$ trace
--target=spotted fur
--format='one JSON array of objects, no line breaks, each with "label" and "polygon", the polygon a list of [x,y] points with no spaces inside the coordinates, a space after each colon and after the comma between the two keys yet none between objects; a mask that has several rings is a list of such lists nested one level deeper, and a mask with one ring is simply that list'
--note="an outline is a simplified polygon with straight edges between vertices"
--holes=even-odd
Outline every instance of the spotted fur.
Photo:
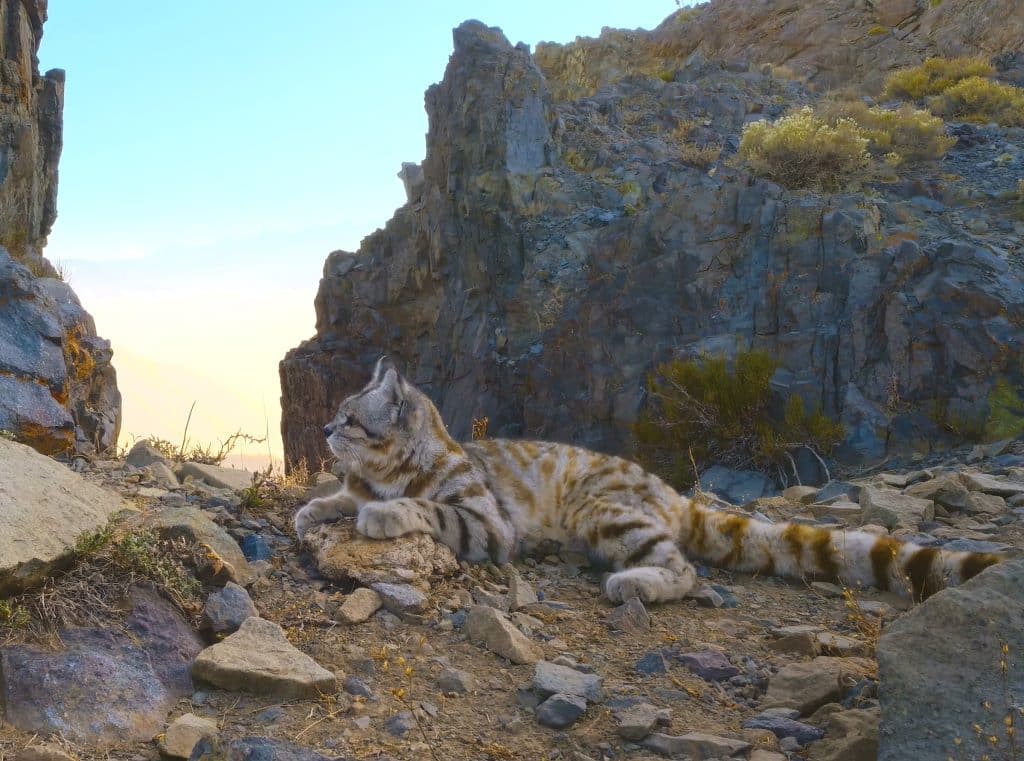
[{"label": "spotted fur", "polygon": [[921,600],[945,587],[965,581],[1001,559],[998,555],[945,551],[904,543],[890,537],[790,523],[768,523],[730,512],[711,509],[681,495],[633,462],[567,445],[547,442],[487,439],[461,445],[451,438],[435,405],[382,358],[367,386],[343,401],[335,418],[323,429],[329,446],[347,473],[339,493],[311,501],[296,514],[295,529],[300,538],[315,524],[345,515],[355,515],[357,531],[372,538],[389,538],[415,532],[428,533],[469,561],[507,562],[523,545],[549,539],[578,546],[611,567],[603,592],[615,603],[636,595],[646,602],[665,602],[686,596],[697,580],[688,556],[720,567],[760,574],[836,581],[855,586],[873,586]]}]

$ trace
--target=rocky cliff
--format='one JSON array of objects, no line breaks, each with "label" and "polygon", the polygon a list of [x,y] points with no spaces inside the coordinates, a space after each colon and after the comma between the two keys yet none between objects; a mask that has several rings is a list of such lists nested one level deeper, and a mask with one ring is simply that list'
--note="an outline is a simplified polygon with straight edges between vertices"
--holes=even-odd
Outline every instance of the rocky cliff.
[{"label": "rocky cliff", "polygon": [[[489,417],[491,434],[563,439],[609,451],[629,450],[631,426],[645,402],[644,379],[657,362],[763,348],[783,362],[773,384],[843,423],[847,438],[836,454],[850,463],[946,445],[951,431],[978,430],[1021,406],[1024,281],[1019,261],[1022,226],[1012,199],[1024,166],[1024,135],[1018,130],[967,124],[950,127],[959,140],[942,164],[903,169],[897,179],[845,194],[793,193],[743,172],[733,159],[744,124],[817,99],[823,86],[837,84],[877,91],[880,76],[895,66],[919,61],[957,28],[961,51],[998,55],[1006,79],[1021,71],[1012,51],[1021,38],[1020,9],[1012,2],[835,2],[816,4],[717,1],[675,14],[654,32],[615,32],[566,46],[512,47],[499,31],[471,21],[454,30],[454,52],[441,82],[426,93],[429,126],[426,161],[402,168],[409,201],[355,252],[335,251],[327,259],[316,300],[317,332],[281,362],[283,433],[288,460],[318,462],[325,452],[319,430],[341,396],[362,384],[374,359],[385,351],[402,359],[412,378],[433,396],[456,435],[467,436],[474,418]],[[865,29],[857,44],[838,46],[850,30]],[[804,74],[762,64],[783,64]]]},{"label": "rocky cliff", "polygon": [[109,343],[97,336],[94,323],[73,292],[41,253],[56,215],[58,163],[62,147],[62,119],[64,72],[58,69],[39,75],[37,54],[47,10],[46,0],[0,0],[0,237],[0,429],[49,454],[72,449],[105,449],[116,442],[120,421],[120,403]]}]

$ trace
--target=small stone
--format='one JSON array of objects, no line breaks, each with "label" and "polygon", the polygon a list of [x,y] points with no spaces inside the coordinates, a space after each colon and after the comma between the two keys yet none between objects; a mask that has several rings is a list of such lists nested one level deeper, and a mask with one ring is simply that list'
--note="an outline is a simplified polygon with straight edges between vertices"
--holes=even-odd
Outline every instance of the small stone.
[{"label": "small stone", "polygon": [[216,633],[234,633],[248,617],[258,616],[258,612],[248,592],[242,587],[230,581],[223,588],[210,594],[205,602],[202,615],[202,627]]},{"label": "small stone", "polygon": [[503,594],[498,594],[477,586],[472,591],[472,595],[476,604],[485,605],[503,611],[508,611],[508,598]]},{"label": "small stone", "polygon": [[524,580],[518,572],[513,568],[509,571],[508,580],[509,589],[508,596],[508,607],[510,611],[517,611],[521,608],[538,602],[538,598],[536,593],[532,586]]},{"label": "small stone", "polygon": [[820,594],[825,597],[834,599],[843,597],[844,592],[842,588],[835,584],[828,582],[815,581],[810,584],[811,588]]},{"label": "small stone", "polygon": [[863,510],[859,504],[843,499],[838,499],[828,504],[816,504],[810,506],[811,513],[817,519],[832,519],[841,521],[849,525],[853,525],[859,522],[863,515]]},{"label": "small stone", "polygon": [[658,726],[666,726],[671,723],[671,713],[666,709],[660,709],[648,703],[640,703],[614,712],[618,723],[617,732],[623,738],[634,742],[639,741],[650,734]]},{"label": "small stone", "polygon": [[258,534],[250,534],[241,540],[240,545],[243,553],[247,560],[251,561],[269,561],[273,555],[273,551],[264,538]]},{"label": "small stone", "polygon": [[210,486],[235,492],[248,488],[253,485],[253,473],[242,469],[230,468],[193,462],[185,462],[175,468],[175,473],[182,482],[190,476],[195,480],[204,482]]},{"label": "small stone", "polygon": [[215,721],[197,716],[191,713],[187,713],[177,718],[167,727],[162,744],[162,750],[166,755],[177,758],[189,758],[195,747],[204,736],[216,736],[218,729]]},{"label": "small stone", "polygon": [[853,675],[859,676],[871,670],[872,664],[865,659],[819,656],[810,661],[794,663],[785,666],[771,677],[764,703],[766,707],[785,707],[798,709],[801,716],[806,716],[827,703],[837,702],[842,696],[844,678]]},{"label": "small stone", "polygon": [[976,491],[968,493],[965,502],[965,508],[967,512],[973,514],[1000,515],[1007,511],[1007,505],[1005,499],[999,496]]},{"label": "small stone", "polygon": [[730,663],[728,659],[720,652],[708,650],[699,652],[687,653],[678,656],[678,660],[682,663],[693,673],[706,681],[715,682],[727,680],[740,673],[739,669]]},{"label": "small stone", "polygon": [[166,465],[169,461],[160,451],[153,446],[150,440],[143,439],[136,442],[125,457],[125,461],[129,464],[138,468],[148,466],[154,463],[160,463]]},{"label": "small stone", "polygon": [[581,696],[592,702],[598,702],[603,698],[602,681],[599,676],[592,674],[586,674],[571,668],[544,661],[536,663],[533,684],[534,689],[542,696],[546,696],[558,693]]},{"label": "small stone", "polygon": [[650,617],[641,600],[634,596],[621,605],[615,608],[605,619],[605,623],[611,630],[626,633],[641,634],[650,630]]},{"label": "small stone", "polygon": [[643,656],[635,665],[634,669],[638,673],[645,675],[663,674],[668,672],[669,668],[668,663],[664,655],[661,651],[650,651]]},{"label": "small stone", "polygon": [[384,722],[384,726],[387,732],[397,737],[402,737],[416,727],[416,721],[411,711],[404,711],[390,717]]},{"label": "small stone", "polygon": [[805,504],[809,504],[815,501],[819,490],[817,487],[802,485],[798,485],[789,487],[782,492],[782,496],[789,501]]},{"label": "small stone", "polygon": [[284,699],[295,698],[316,698],[324,693],[333,694],[337,688],[336,677],[289,643],[281,627],[275,623],[256,617],[247,618],[238,631],[216,644],[203,650],[193,661],[191,669],[193,678],[227,690],[243,690]]},{"label": "small stone", "polygon": [[472,675],[464,671],[452,668],[445,668],[437,678],[437,686],[444,694],[464,694],[472,690],[475,685],[475,681]]},{"label": "small stone", "polygon": [[686,594],[685,598],[695,600],[700,607],[711,608],[721,608],[724,604],[724,598],[707,584],[702,584]]},{"label": "small stone", "polygon": [[829,632],[819,632],[816,637],[823,654],[833,656],[854,656],[867,655],[869,649],[866,643],[857,639]]},{"label": "small stone", "polygon": [[343,683],[343,688],[345,692],[351,695],[363,697],[371,700],[374,696],[372,689],[362,680],[354,676],[348,676]]},{"label": "small stone", "polygon": [[652,734],[640,743],[646,748],[662,755],[673,757],[685,757],[695,759],[727,758],[746,752],[751,746],[748,742],[696,732],[692,732],[681,736],[672,736],[659,733]]},{"label": "small stone", "polygon": [[465,630],[469,640],[482,642],[487,649],[517,664],[536,663],[542,656],[539,648],[517,629],[505,615],[496,609],[485,606],[473,606],[466,618]]},{"label": "small stone", "polygon": [[1002,497],[1009,498],[1024,492],[1024,482],[1007,481],[987,474],[966,472],[961,474],[965,485],[971,491],[978,491]]},{"label": "small stone", "polygon": [[351,625],[365,622],[382,607],[383,602],[379,594],[371,589],[361,587],[354,590],[344,601],[336,612],[336,619],[343,623]]},{"label": "small stone", "polygon": [[[779,753],[762,748],[755,748],[749,757],[748,761],[787,761],[787,757],[785,754]],[[865,761],[869,761],[867,758]]]},{"label": "small stone", "polygon": [[410,585],[379,582],[372,585],[371,589],[379,595],[384,607],[391,612],[396,614],[409,613],[422,613],[428,607],[428,598],[418,589]]},{"label": "small stone", "polygon": [[20,751],[13,757],[13,761],[76,761],[74,757],[66,753],[58,746],[48,743],[44,743],[37,745],[32,745],[25,748]]},{"label": "small stone", "polygon": [[369,716],[361,716],[354,719],[353,723],[357,728],[361,730],[365,730],[369,728],[371,723],[371,720]]},{"label": "small stone", "polygon": [[958,511],[965,509],[969,492],[959,475],[946,474],[908,487],[904,493],[908,495],[931,500],[945,508]]},{"label": "small stone", "polygon": [[819,728],[788,718],[767,714],[762,714],[744,722],[743,727],[749,729],[763,729],[771,731],[777,738],[794,737],[801,746],[820,739],[824,736],[824,732]]},{"label": "small stone", "polygon": [[812,625],[795,625],[791,626],[780,627],[771,631],[778,639],[767,644],[769,648],[777,652],[810,655],[818,655],[820,650],[820,644],[817,638],[820,627]]},{"label": "small stone", "polygon": [[561,729],[569,726],[576,722],[586,711],[587,703],[585,699],[577,695],[556,693],[550,696],[536,708],[536,716],[538,723],[551,728]]},{"label": "small stone", "polygon": [[863,518],[865,522],[876,522],[889,528],[907,528],[916,529],[921,522],[934,519],[934,503],[930,500],[906,495],[894,490],[866,486],[861,490],[860,504],[863,509]]}]

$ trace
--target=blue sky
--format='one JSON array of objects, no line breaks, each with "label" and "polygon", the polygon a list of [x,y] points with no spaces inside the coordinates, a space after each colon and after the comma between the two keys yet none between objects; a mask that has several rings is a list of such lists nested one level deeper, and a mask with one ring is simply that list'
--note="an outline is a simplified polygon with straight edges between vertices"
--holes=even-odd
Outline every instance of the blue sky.
[{"label": "blue sky", "polygon": [[355,250],[361,239],[382,225],[405,199],[397,174],[402,161],[420,161],[425,151],[424,89],[441,78],[451,49],[451,29],[469,17],[502,28],[512,42],[565,41],[598,34],[602,26],[652,28],[677,8],[672,0],[561,2],[350,2],[318,0],[291,3],[179,0],[169,4],[103,0],[51,0],[40,55],[40,69],[64,68],[67,74],[58,217],[45,254],[62,265],[102,334],[113,341],[125,409],[124,436],[154,434],[179,440],[190,403],[197,402],[191,430],[199,440],[215,440],[239,428],[271,432],[273,454],[279,454],[277,360],[314,331],[313,301],[325,254],[337,248]]}]

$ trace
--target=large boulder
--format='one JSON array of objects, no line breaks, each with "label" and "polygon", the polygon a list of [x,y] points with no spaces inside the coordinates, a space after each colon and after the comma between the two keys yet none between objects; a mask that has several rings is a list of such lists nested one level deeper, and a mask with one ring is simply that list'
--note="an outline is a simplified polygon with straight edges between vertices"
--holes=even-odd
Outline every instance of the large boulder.
[{"label": "large boulder", "polygon": [[46,453],[105,450],[116,443],[121,417],[121,404],[108,341],[97,336],[94,322],[69,286],[41,253],[56,216],[58,164],[62,147],[63,70],[39,73],[37,55],[47,10],[45,0],[0,0],[0,15],[5,33],[0,36],[0,183],[0,429],[15,433],[21,440]]},{"label": "large boulder", "polygon": [[[954,214],[932,213],[907,201],[924,192],[909,182],[880,186],[876,195],[792,193],[721,161],[702,168],[681,152],[677,127],[689,129],[689,146],[722,147],[724,160],[734,155],[741,131],[755,113],[773,119],[787,106],[812,98],[805,85],[752,67],[686,62],[687,51],[699,47],[772,62],[782,36],[793,54],[810,55],[842,79],[876,64],[880,45],[898,46],[913,63],[921,53],[890,35],[875,35],[871,54],[853,56],[834,39],[879,24],[875,14],[846,1],[842,14],[809,2],[782,14],[776,4],[718,0],[650,36],[626,33],[535,55],[477,21],[459,26],[444,80],[427,91],[428,132],[422,186],[382,229],[366,237],[357,252],[335,251],[327,257],[315,303],[317,333],[281,361],[282,431],[288,463],[316,463],[328,456],[320,430],[342,397],[363,385],[377,356],[392,354],[436,403],[456,438],[469,438],[474,418],[488,418],[490,434],[571,441],[603,451],[628,452],[634,424],[646,401],[646,377],[658,362],[764,349],[781,363],[771,387],[842,423],[847,437],[835,453],[846,462],[864,462],[944,445],[952,428],[981,425],[1019,407],[1024,370],[1006,347],[1024,339],[1024,271],[1000,251],[1011,245],[968,237]],[[674,54],[648,69],[631,53],[664,40]],[[583,93],[570,94],[566,78],[592,76]],[[956,188],[936,176],[946,190],[940,208],[957,203]],[[991,190],[1015,193],[1015,179]],[[587,68],[606,52],[605,67]],[[750,26],[751,12],[765,27]]]},{"label": "large boulder", "polygon": [[126,601],[131,609],[122,631],[87,628],[63,629],[59,634],[60,649],[54,650],[28,645],[15,645],[0,650],[0,718],[20,730],[45,735],[58,734],[74,741],[99,746],[115,745],[126,741],[148,741],[162,729],[166,716],[179,697],[191,694],[193,687],[188,667],[202,648],[201,643],[179,611],[148,586],[131,587]]},{"label": "large boulder", "polygon": [[89,482],[65,466],[23,445],[0,438],[0,598],[40,583],[54,570],[70,560],[77,540],[83,535],[102,529],[114,514],[129,507],[119,496]]},{"label": "large boulder", "polygon": [[888,626],[878,644],[881,716],[878,756],[880,761],[914,758],[980,758],[994,750],[988,738],[993,735],[1006,747],[1004,717],[1017,711],[1014,697],[1024,693],[1024,557],[991,567],[963,585],[941,591]]}]

